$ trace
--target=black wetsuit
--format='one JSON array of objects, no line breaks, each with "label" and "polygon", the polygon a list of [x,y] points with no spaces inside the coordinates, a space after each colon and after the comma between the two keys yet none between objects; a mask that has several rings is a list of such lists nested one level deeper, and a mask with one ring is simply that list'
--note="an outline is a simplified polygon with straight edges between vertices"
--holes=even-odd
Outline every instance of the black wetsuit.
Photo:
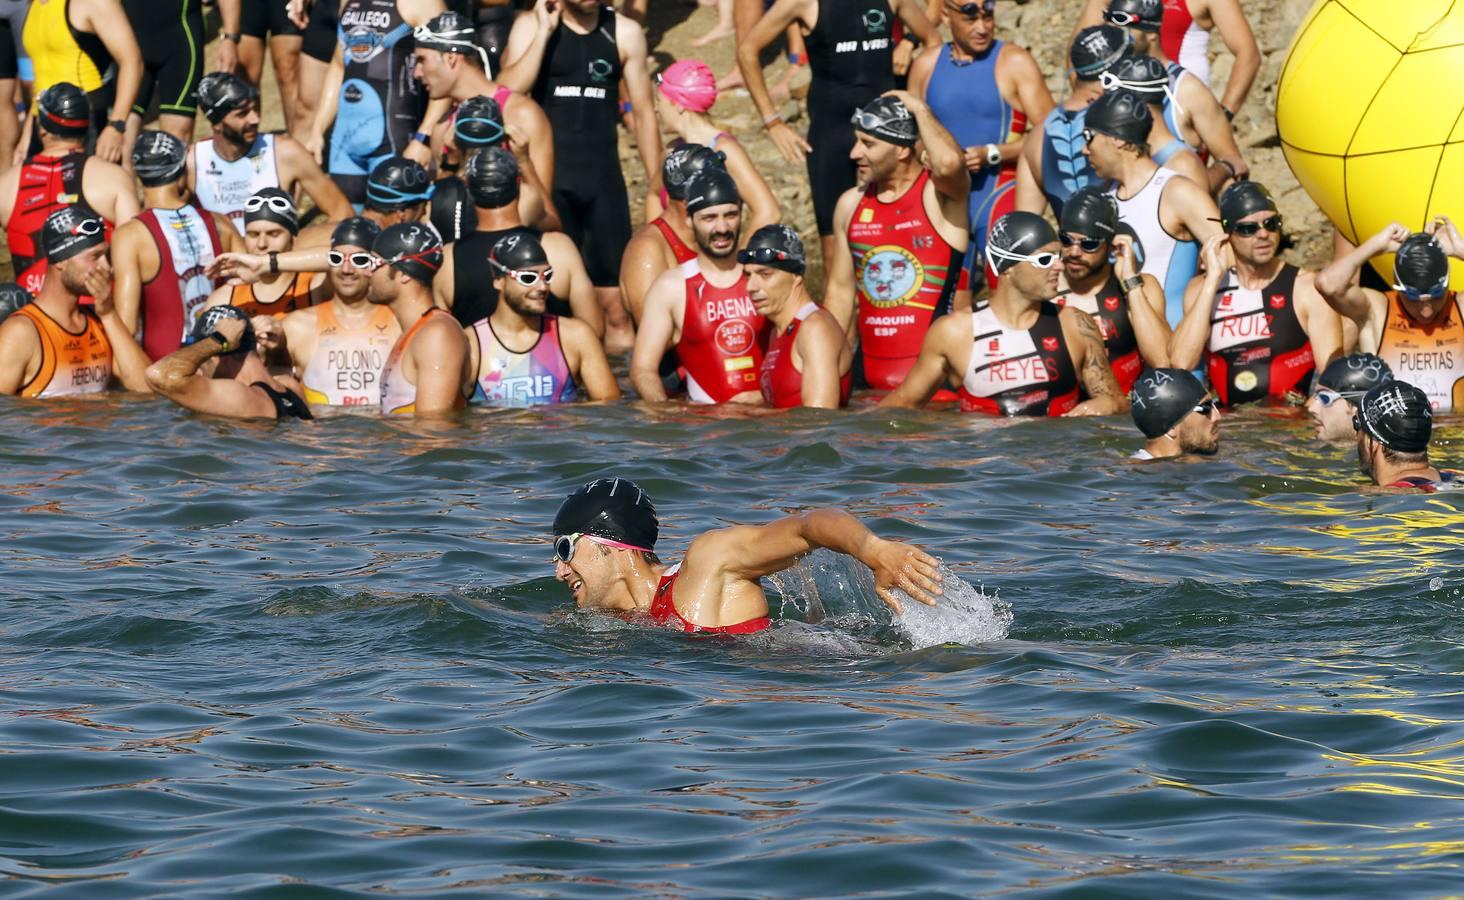
[{"label": "black wetsuit", "polygon": [[832,235],[834,207],[842,193],[855,185],[857,168],[849,156],[855,138],[850,116],[870,101],[894,87],[892,31],[895,16],[886,0],[819,0],[816,24],[805,39],[812,77],[808,97],[809,125],[808,142],[813,148],[806,159],[819,235]]},{"label": "black wetsuit", "polygon": [[428,100],[427,93],[412,75],[415,46],[411,26],[402,19],[397,0],[348,0],[340,17],[339,31],[344,65],[344,79],[339,93],[336,119],[332,127],[327,171],[353,204],[364,201],[367,175],[383,158],[403,152],[425,113]]},{"label": "black wetsuit", "polygon": [[[486,260],[493,246],[503,237],[516,232],[540,236],[539,231],[523,226],[492,231],[474,231],[453,244],[454,290],[452,313],[461,325],[468,327],[492,314],[496,309],[498,297]],[[569,302],[551,293],[546,305],[546,313],[558,316],[573,316]]]},{"label": "black wetsuit", "polygon": [[277,391],[264,382],[260,381],[251,385],[260,388],[268,395],[274,406],[277,419],[295,418],[305,420],[312,420],[313,416],[306,402],[290,389],[286,388],[282,391]]},{"label": "black wetsuit", "polygon": [[339,8],[338,3],[331,0],[318,0],[311,7],[309,19],[302,36],[301,52],[309,57],[328,64],[332,59],[337,42],[337,35]]},{"label": "black wetsuit", "polygon": [[517,12],[515,4],[510,2],[505,4],[489,6],[476,5],[471,16],[475,26],[476,43],[482,47],[488,56],[492,75],[500,71],[502,54],[507,44],[509,34]]},{"label": "black wetsuit", "polygon": [[[142,81],[132,110],[145,119],[155,96],[159,113],[193,117],[197,109],[196,87],[204,71],[204,46],[206,41],[201,0],[123,0],[123,7],[135,35],[144,63]],[[246,9],[265,4],[245,3]]]},{"label": "black wetsuit", "polygon": [[587,35],[577,34],[562,21],[548,42],[532,96],[542,107],[552,127],[556,159],[552,198],[567,233],[580,248],[592,283],[598,287],[617,287],[621,257],[631,233],[628,197],[618,155],[619,85],[623,69],[615,39],[615,11],[603,6],[595,29]]}]

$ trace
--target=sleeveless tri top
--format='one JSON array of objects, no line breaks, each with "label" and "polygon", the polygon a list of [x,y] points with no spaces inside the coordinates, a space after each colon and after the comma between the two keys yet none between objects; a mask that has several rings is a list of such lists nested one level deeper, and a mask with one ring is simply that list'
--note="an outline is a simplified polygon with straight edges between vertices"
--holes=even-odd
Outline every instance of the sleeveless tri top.
[{"label": "sleeveless tri top", "polygon": [[1444,300],[1444,308],[1431,323],[1418,323],[1407,314],[1396,292],[1388,292],[1388,313],[1377,353],[1392,369],[1396,378],[1414,385],[1425,392],[1438,413],[1464,412],[1464,303],[1459,295],[1451,292]]},{"label": "sleeveless tri top", "polygon": [[[760,368],[760,386],[765,402],[777,408],[789,408],[802,406],[802,374],[795,366],[795,347],[798,333],[804,321],[819,310],[818,305],[810,301],[800,309],[787,329],[771,338]],[[847,406],[852,386],[852,371],[843,375],[840,380],[840,407]]]},{"label": "sleeveless tri top", "polygon": [[96,34],[80,31],[73,27],[69,18],[69,0],[33,0],[25,21],[22,40],[34,66],[34,86],[33,97],[37,98],[48,88],[59,83],[73,83],[89,94],[104,86],[112,59],[104,44]]},{"label": "sleeveless tri top", "polygon": [[[423,326],[434,317],[450,315],[435,307],[429,307],[395,343],[383,368],[380,385],[380,410],[384,415],[404,414],[409,415],[415,413],[416,386],[405,378],[402,360],[409,345]],[[459,391],[457,406],[461,406],[464,399]]]},{"label": "sleeveless tri top", "polygon": [[328,169],[349,199],[360,203],[364,198],[366,176],[378,161],[403,150],[421,122],[427,103],[427,93],[413,76],[414,48],[413,29],[400,15],[398,0],[348,0],[341,13],[338,30],[344,68],[335,121],[331,129]]},{"label": "sleeveless tri top", "polygon": [[656,623],[676,628],[684,633],[701,633],[734,635],[754,633],[771,627],[771,621],[766,615],[728,626],[700,626],[687,621],[676,609],[674,603],[674,583],[679,574],[680,562],[667,570],[658,583],[649,614]]},{"label": "sleeveless tri top", "polygon": [[1149,180],[1132,198],[1122,199],[1117,185],[1109,191],[1118,204],[1120,220],[1134,231],[1142,262],[1142,273],[1151,275],[1159,281],[1166,297],[1165,316],[1172,328],[1177,327],[1183,316],[1183,302],[1185,290],[1199,268],[1199,243],[1193,240],[1181,241],[1167,232],[1160,221],[1160,211],[1163,192],[1173,178],[1183,178],[1172,170],[1157,168]]},{"label": "sleeveless tri top", "polygon": [[215,151],[213,138],[201,140],[194,146],[195,194],[204,209],[227,216],[242,235],[244,228],[244,202],[262,188],[281,188],[275,148],[275,134],[260,134],[247,152],[237,160],[227,161]]},{"label": "sleeveless tri top", "polygon": [[[1177,139],[1184,142],[1184,146],[1196,151],[1204,159],[1208,157],[1208,152],[1203,148],[1197,148],[1185,141],[1183,132],[1180,124],[1185,115],[1183,107],[1179,100],[1179,87],[1184,76],[1195,77],[1192,73],[1178,64],[1170,63],[1166,68],[1169,89],[1163,106],[1163,112],[1166,126]],[[1156,157],[1155,161],[1161,165],[1164,163]]]},{"label": "sleeveless tri top", "polygon": [[696,251],[692,250],[679,236],[665,218],[664,214],[652,221],[652,222],[669,246],[678,265],[696,258]]},{"label": "sleeveless tri top", "polygon": [[213,281],[206,276],[206,269],[223,250],[212,217],[191,202],[177,209],[169,210],[154,208],[144,209],[137,217],[152,238],[159,256],[159,268],[154,278],[143,284],[139,321],[142,330],[141,343],[148,356],[155,361],[177,350],[187,340],[197,316],[213,289]]},{"label": "sleeveless tri top", "polygon": [[618,87],[623,71],[616,39],[616,15],[612,6],[601,7],[595,28],[587,34],[578,34],[562,20],[548,40],[538,78],[532,90],[532,96],[541,106],[552,127],[556,166],[556,184],[561,182],[560,175],[604,173],[605,167],[617,163],[619,108]]},{"label": "sleeveless tri top", "polygon": [[1042,187],[1055,216],[1060,218],[1063,206],[1072,195],[1082,188],[1100,181],[1083,152],[1087,146],[1083,136],[1087,108],[1069,111],[1058,104],[1048,115],[1044,122],[1041,151]]},{"label": "sleeveless tri top", "polygon": [[924,209],[925,188],[931,177],[924,169],[903,195],[889,202],[879,200],[877,185],[869,185],[850,218],[847,235],[855,269],[859,354],[854,366],[871,389],[892,390],[898,387],[913,366],[932,320],[949,312],[963,255],[943,238]]},{"label": "sleeveless tri top", "polygon": [[90,310],[83,310],[87,326],[79,333],[70,332],[32,302],[17,309],[12,315],[29,319],[36,328],[42,350],[41,363],[36,375],[20,387],[19,396],[44,398],[104,392],[108,387],[112,371],[112,350],[100,320]]},{"label": "sleeveless tri top", "polygon": [[811,120],[842,118],[845,127],[851,111],[895,86],[892,67],[893,27],[897,20],[887,0],[820,0],[815,26],[804,38],[812,78],[809,86],[808,107]]},{"label": "sleeveless tri top", "polygon": [[[24,163],[19,176],[17,193],[6,231],[16,281],[34,296],[39,292],[48,265],[40,238],[45,219],[54,211],[68,205],[85,202],[83,191],[83,176],[87,157],[82,151],[70,151],[57,156],[37,154]],[[112,225],[106,222],[107,236],[110,241]]]},{"label": "sleeveless tri top", "polygon": [[400,326],[388,306],[374,306],[371,315],[359,328],[348,328],[335,316],[334,301],[314,306],[317,338],[314,350],[301,375],[307,402],[318,405],[363,407],[379,405],[380,401],[382,374],[388,356],[401,333]]},{"label": "sleeveless tri top", "polygon": [[479,346],[479,364],[472,402],[491,406],[522,407],[572,402],[578,398],[579,392],[562,347],[557,316],[544,314],[539,335],[527,350],[517,351],[505,346],[496,334],[489,319],[480,320],[474,326]]},{"label": "sleeveless tri top", "polygon": [[1111,273],[1108,279],[1094,294],[1084,296],[1068,292],[1060,294],[1053,301],[1058,307],[1071,306],[1090,314],[1104,339],[1106,352],[1113,372],[1123,394],[1127,395],[1144,367],[1128,310],[1128,301],[1116,276]]},{"label": "sleeveless tri top", "polygon": [[1165,56],[1187,69],[1208,86],[1209,80],[1209,65],[1208,52],[1211,34],[1195,22],[1187,0],[1165,0],[1163,18],[1160,33],[1160,42]]},{"label": "sleeveless tri top", "polygon": [[1028,330],[1009,329],[1000,322],[988,304],[982,303],[972,313],[973,342],[970,357],[959,393],[962,411],[1008,416],[1060,416],[1076,406],[1079,398],[1079,386],[1069,350],[1063,337],[1058,308],[1054,303],[1043,301],[1036,323]]},{"label": "sleeveless tri top", "polygon": [[1267,398],[1283,399],[1292,391],[1307,391],[1316,368],[1310,342],[1296,315],[1294,293],[1298,268],[1287,263],[1267,286],[1257,290],[1241,288],[1234,269],[1227,270],[1214,297],[1205,363],[1211,384],[1222,404],[1231,405]]},{"label": "sleeveless tri top", "polygon": [[686,372],[688,398],[694,403],[713,404],[729,402],[742,393],[759,391],[759,369],[768,344],[767,323],[748,296],[746,275],[741,273],[730,287],[717,287],[706,279],[694,258],[681,266],[685,282],[685,303],[681,336],[676,348]]},{"label": "sleeveless tri top", "polygon": [[255,291],[256,285],[246,284],[234,285],[229,303],[242,310],[251,317],[258,315],[270,315],[276,318],[281,318],[287,313],[312,306],[311,285],[315,273],[307,272],[295,273],[286,290],[276,299],[268,301],[259,299]]}]

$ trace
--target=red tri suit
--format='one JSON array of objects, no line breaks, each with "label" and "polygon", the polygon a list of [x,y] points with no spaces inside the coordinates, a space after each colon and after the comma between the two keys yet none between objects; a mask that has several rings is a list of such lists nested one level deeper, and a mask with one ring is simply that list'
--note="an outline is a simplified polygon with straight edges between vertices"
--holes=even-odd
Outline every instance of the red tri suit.
[{"label": "red tri suit", "polygon": [[142,346],[151,360],[155,361],[177,350],[186,341],[200,311],[213,289],[213,281],[206,276],[206,269],[223,250],[212,215],[190,202],[177,210],[145,209],[138,216],[156,246],[159,258],[158,274],[142,286],[140,322],[142,329]]},{"label": "red tri suit", "polygon": [[[772,337],[762,361],[760,375],[760,385],[764,400],[776,408],[792,408],[802,406],[801,390],[803,374],[795,368],[794,351],[798,333],[803,322],[820,308],[810,301],[801,308],[788,328]],[[839,406],[847,406],[852,388],[852,371],[841,376]]]},{"label": "red tri suit", "polygon": [[1287,263],[1272,282],[1258,290],[1242,289],[1233,268],[1226,273],[1214,297],[1206,359],[1208,376],[1221,404],[1228,405],[1270,398],[1283,399],[1291,391],[1307,392],[1316,367],[1309,340],[1296,315],[1293,295],[1298,268]]},{"label": "red tri suit", "polygon": [[696,252],[680,239],[663,214],[652,221],[672,251],[677,264],[683,264],[696,258]]},{"label": "red tri suit", "polygon": [[1083,296],[1069,292],[1058,295],[1053,301],[1058,307],[1071,306],[1090,314],[1104,339],[1106,351],[1111,367],[1122,392],[1127,395],[1144,367],[1138,348],[1138,344],[1128,312],[1128,302],[1115,275],[1110,274],[1109,278],[1093,295]]},{"label": "red tri suit", "polygon": [[851,216],[847,236],[855,267],[859,348],[854,367],[869,387],[881,390],[897,389],[912,368],[932,320],[950,311],[951,297],[959,277],[962,255],[939,234],[925,210],[923,199],[930,172],[924,171],[904,194],[888,203],[879,200],[877,185],[870,185]]},{"label": "red tri suit", "polygon": [[972,313],[973,342],[970,357],[959,393],[962,411],[1007,416],[1060,416],[1074,408],[1079,400],[1079,386],[1069,349],[1063,336],[1058,308],[1053,302],[1043,301],[1033,328],[1022,330],[1005,328],[987,304],[981,303]]},{"label": "red tri suit", "polygon": [[[83,196],[83,174],[87,157],[79,150],[55,156],[36,154],[23,164],[11,216],[6,228],[6,236],[12,259],[15,281],[34,296],[39,292],[48,264],[40,239],[45,220],[51,212],[72,204],[85,204]],[[110,244],[113,228],[112,223],[105,222],[105,235]],[[89,305],[92,301],[90,297],[83,297],[82,302]]]},{"label": "red tri suit", "polygon": [[746,392],[759,391],[759,372],[768,341],[768,329],[765,317],[758,313],[747,293],[746,276],[740,273],[734,285],[723,288],[711,284],[702,273],[698,260],[692,259],[681,266],[686,292],[681,338],[675,348],[686,372],[688,398],[693,402],[705,404],[725,403]]}]

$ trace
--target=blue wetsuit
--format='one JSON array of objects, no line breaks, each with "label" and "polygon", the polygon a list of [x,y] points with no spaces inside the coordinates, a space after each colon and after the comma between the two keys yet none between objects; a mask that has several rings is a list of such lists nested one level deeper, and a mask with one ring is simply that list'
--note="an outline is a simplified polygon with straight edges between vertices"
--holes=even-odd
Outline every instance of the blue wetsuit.
[{"label": "blue wetsuit", "polygon": [[402,19],[395,0],[349,0],[340,17],[337,35],[342,47],[344,75],[338,100],[337,114],[331,134],[327,170],[352,203],[364,201],[366,177],[377,162],[405,149],[426,111],[427,95],[412,74],[414,50],[412,27]]}]

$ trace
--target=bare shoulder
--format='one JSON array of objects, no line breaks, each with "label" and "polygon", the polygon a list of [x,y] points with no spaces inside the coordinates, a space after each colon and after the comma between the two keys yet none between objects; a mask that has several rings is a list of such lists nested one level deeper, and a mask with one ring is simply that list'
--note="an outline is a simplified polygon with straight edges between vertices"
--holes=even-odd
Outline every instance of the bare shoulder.
[{"label": "bare shoulder", "polygon": [[1072,306],[1059,307],[1059,322],[1066,328],[1071,328],[1075,329],[1084,335],[1098,338],[1101,342],[1101,336],[1091,314]]},{"label": "bare shoulder", "polygon": [[839,198],[835,207],[834,217],[837,231],[843,231],[847,226],[855,209],[864,195],[864,191],[859,186],[848,188]]}]

